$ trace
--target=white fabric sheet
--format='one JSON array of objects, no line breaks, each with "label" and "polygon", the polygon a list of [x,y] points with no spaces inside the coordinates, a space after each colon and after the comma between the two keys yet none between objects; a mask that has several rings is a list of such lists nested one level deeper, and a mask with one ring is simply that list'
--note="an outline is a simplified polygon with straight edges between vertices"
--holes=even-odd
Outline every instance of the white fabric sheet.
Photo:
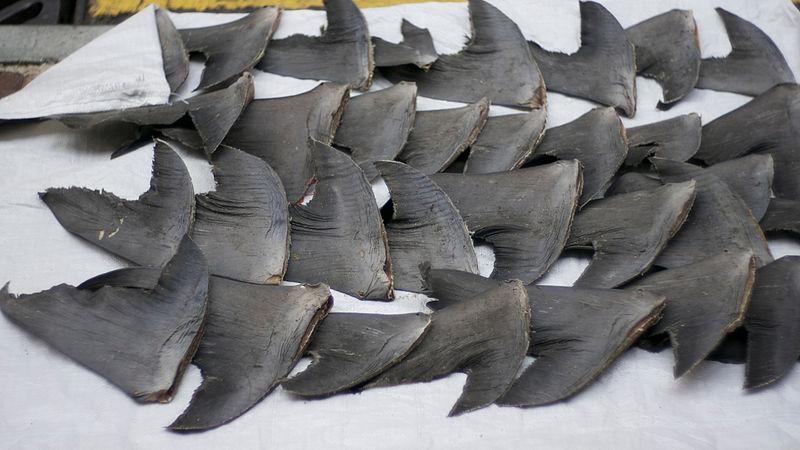
[{"label": "white fabric sheet", "polygon": [[25,119],[62,114],[91,112],[165,103],[169,99],[170,89],[163,71],[163,62],[153,6],[150,6],[100,36],[41,74],[21,90],[0,100],[0,119]]},{"label": "white fabric sheet", "polygon": [[[184,410],[200,380],[199,370],[191,365],[172,404],[140,406],[98,376],[53,351],[6,320],[0,318],[0,448],[18,449],[105,448],[235,449],[280,448],[486,448],[530,447],[541,448],[800,448],[800,371],[796,370],[776,386],[756,394],[742,391],[744,366],[706,362],[681,380],[673,380],[671,352],[652,354],[636,349],[629,351],[586,390],[566,403],[526,410],[493,406],[455,418],[445,417],[461,390],[466,376],[457,373],[436,382],[380,389],[308,402],[292,398],[279,388],[240,419],[213,431],[181,436],[162,429]],[[126,198],[135,198],[148,187],[152,152],[144,149],[110,161],[107,154],[115,147],[113,136],[68,129],[55,122],[0,128],[0,282],[11,279],[11,293],[31,293],[61,283],[78,283],[96,274],[124,266],[125,262],[64,231],[36,194],[49,186],[79,185],[110,190]],[[786,0],[747,1],[611,0],[604,2],[625,27],[674,7],[694,9],[704,56],[722,56],[731,49],[713,6],[721,5],[757,24],[775,40],[800,79],[800,13]],[[430,29],[440,52],[457,52],[470,32],[466,5],[429,3],[365,10],[372,34],[398,42],[401,16]],[[578,2],[555,0],[493,2],[518,22],[526,36],[550,49],[571,52],[579,48]],[[638,77],[638,111],[635,119],[624,119],[627,125],[647,123],[696,110],[707,121],[747,102],[747,96],[698,90],[667,113],[654,109],[661,93],[656,83]],[[392,303],[360,302],[336,292],[334,310],[397,313],[425,310],[425,297],[401,292]],[[256,97],[276,97],[307,91],[318,83],[256,72]],[[322,11],[285,11],[276,38],[299,32],[315,35],[326,21]],[[597,105],[585,101],[549,93],[549,125],[566,123]],[[541,283],[570,285],[588,263],[578,258],[562,258]],[[182,151],[198,193],[214,189],[209,166],[201,156]],[[202,26],[239,17],[235,15],[182,14],[173,16],[180,27]],[[776,257],[800,253],[793,237],[770,241]],[[484,246],[478,250],[481,272],[488,275],[492,268],[492,251]],[[449,102],[419,98],[419,110],[458,106]],[[198,84],[200,65],[195,63],[186,92]],[[375,193],[382,203],[386,197],[385,187],[378,185]],[[493,106],[491,114],[505,114],[513,111]],[[389,85],[377,78],[374,89]]]}]

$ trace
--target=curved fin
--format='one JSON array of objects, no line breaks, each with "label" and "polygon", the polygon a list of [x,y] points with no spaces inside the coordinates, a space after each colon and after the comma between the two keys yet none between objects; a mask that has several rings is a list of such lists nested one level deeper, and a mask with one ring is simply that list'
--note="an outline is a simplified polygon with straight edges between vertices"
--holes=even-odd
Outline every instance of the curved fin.
[{"label": "curved fin", "polygon": [[0,311],[19,326],[117,386],[136,400],[142,402],[170,402],[173,391],[194,354],[203,331],[209,278],[206,263],[202,253],[188,238],[184,238],[175,255],[162,270],[156,269],[155,285],[153,289],[135,289],[106,286],[94,291],[80,289],[64,284],[30,295],[10,296],[7,284],[0,293]]},{"label": "curved fin", "polygon": [[261,159],[232,148],[226,148],[215,155],[213,168],[216,185],[216,191],[196,195],[195,222],[192,231],[192,238],[205,254],[212,274],[246,282],[257,283],[280,284],[288,262],[289,242],[289,217],[286,196],[278,176]]},{"label": "curved fin", "polygon": [[638,166],[647,158],[655,156],[661,158],[679,161],[687,161],[697,152],[701,141],[701,121],[699,115],[695,113],[691,113],[669,119],[640,126],[627,128],[626,133],[628,145],[628,152],[625,164],[629,166]]},{"label": "curved fin", "polygon": [[566,248],[592,246],[595,252],[592,261],[574,285],[579,287],[596,288],[615,288],[641,275],[648,270],[670,239],[679,230],[690,211],[695,197],[695,182],[688,181],[683,183],[669,184],[650,190],[639,191],[608,197],[590,203],[575,216]]},{"label": "curved fin", "polygon": [[416,82],[421,96],[463,102],[475,102],[485,97],[493,104],[531,109],[546,105],[546,93],[544,83],[538,68],[527,47],[527,43],[517,25],[499,10],[484,0],[468,0],[473,34],[463,51],[453,55],[441,55],[426,71],[411,65],[381,68],[381,73],[393,82],[406,81]]},{"label": "curved fin", "polygon": [[697,88],[733,92],[753,96],[759,95],[781,83],[795,83],[795,78],[782,53],[768,35],[752,23],[722,8],[715,8],[724,24],[732,47],[732,52],[722,58],[710,58],[702,60],[699,78]]},{"label": "curved fin", "polygon": [[487,120],[486,125],[471,148],[464,169],[464,173],[480,174],[506,171],[518,168],[529,159],[544,135],[547,114],[545,108],[537,108],[528,113],[498,116],[491,117]]},{"label": "curved fin", "polygon": [[590,1],[579,1],[581,18],[581,46],[577,52],[569,55],[547,51],[534,42],[529,43],[532,56],[538,64],[544,77],[548,90],[586,99],[608,106],[616,108],[628,117],[633,117],[636,110],[636,86],[635,82],[636,70],[634,47],[624,30],[614,16],[604,7],[598,3]]},{"label": "curved fin", "polygon": [[458,211],[443,190],[422,173],[399,162],[378,161],[375,165],[386,183],[390,192],[394,215],[385,223],[392,263],[394,282],[396,289],[414,292],[422,292],[424,285],[423,267],[463,270],[472,273],[478,273],[478,263],[470,234]]},{"label": "curved fin", "polygon": [[377,67],[396,66],[408,64],[412,64],[426,71],[438,57],[431,35],[427,29],[417,27],[403,18],[401,25],[401,30],[403,37],[403,41],[396,44],[377,37],[372,38],[374,49],[375,64]]},{"label": "curved fin", "polygon": [[180,34],[169,17],[169,13],[165,10],[160,8],[156,8],[155,15],[161,45],[164,70],[166,78],[172,92],[176,92],[186,79],[189,71],[189,58]]},{"label": "curved fin", "polygon": [[150,189],[135,200],[123,200],[111,193],[83,188],[50,188],[39,195],[65,229],[106,250],[141,265],[162,266],[175,254],[181,241],[191,226],[194,209],[194,193],[189,173],[180,157],[166,144],[159,141],[156,145]]},{"label": "curved fin", "polygon": [[417,111],[413,126],[404,147],[396,159],[428,175],[444,170],[475,142],[487,122],[489,107],[489,102],[485,98],[477,102],[460,108],[423,111]]},{"label": "curved fin", "polygon": [[558,161],[552,164],[492,174],[469,175],[449,173],[434,174],[431,179],[444,190],[462,216],[469,229],[475,236],[493,245],[496,259],[492,277],[499,279],[519,279],[525,282],[532,282],[542,276],[558,257],[566,242],[582,185],[581,171],[578,161]]},{"label": "curved fin", "polygon": [[755,275],[755,260],[750,252],[726,252],[682,267],[653,273],[629,285],[626,290],[642,290],[664,296],[667,300],[663,318],[650,329],[649,335],[669,334],[675,358],[674,374],[677,379],[696,366],[716,348],[728,332],[732,331],[742,323],[750,297]]},{"label": "curved fin", "polygon": [[326,317],[314,334],[307,351],[314,359],[310,366],[304,371],[282,383],[283,389],[293,394],[305,397],[323,397],[354,388],[370,380],[401,360],[421,342],[430,326],[431,321],[430,316],[418,313],[394,315],[379,314],[343,313],[332,313]]},{"label": "curved fin", "polygon": [[283,39],[272,40],[267,53],[257,66],[258,69],[281,75],[309,79],[329,80],[349,85],[352,89],[368,90],[371,84],[374,65],[372,45],[366,20],[361,12],[352,0],[323,0],[328,22],[321,36],[317,37],[296,34]]},{"label": "curved fin", "polygon": [[529,337],[531,313],[525,288],[519,281],[506,281],[474,297],[432,313],[429,332],[422,342],[403,359],[373,380],[366,387],[378,387],[435,380],[455,372],[467,373],[467,381],[460,397],[449,413],[453,416],[489,406],[507,391],[522,363],[529,345]]},{"label": "curved fin", "polygon": [[291,252],[286,276],[286,280],[302,282],[323,282],[335,289],[362,299],[392,299],[394,295],[389,252],[385,230],[370,186],[361,169],[346,154],[315,141],[311,141],[312,156],[315,162],[317,183],[314,196],[307,205],[291,205]]},{"label": "curved fin", "polygon": [[697,85],[701,64],[701,57],[697,27],[692,11],[674,9],[631,26],[626,31],[628,37],[635,48],[635,61],[638,74],[655,80],[662,86],[663,98],[657,105],[658,109],[666,110],[686,96]]}]

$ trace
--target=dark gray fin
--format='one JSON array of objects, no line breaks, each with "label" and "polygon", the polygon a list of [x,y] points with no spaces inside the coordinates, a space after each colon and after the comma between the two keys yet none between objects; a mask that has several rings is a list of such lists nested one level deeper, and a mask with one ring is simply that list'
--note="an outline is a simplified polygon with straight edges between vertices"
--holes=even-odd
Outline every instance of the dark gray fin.
[{"label": "dark gray fin", "polygon": [[662,121],[650,123],[642,126],[627,128],[626,133],[628,144],[628,154],[625,162],[626,166],[637,166],[643,163],[645,159],[653,156],[661,158],[679,161],[687,161],[697,152],[701,141],[701,121],[699,115],[695,113],[691,113]]},{"label": "dark gray fin", "polygon": [[672,345],[675,359],[674,374],[675,378],[682,376],[706,358],[718,345],[727,334],[743,323],[755,276],[755,260],[750,252],[730,251],[677,268],[653,273],[629,285],[626,290],[642,290],[667,297],[663,318],[649,330],[648,335],[668,334]]},{"label": "dark gray fin", "polygon": [[374,163],[386,183],[390,192],[393,212],[392,217],[385,222],[391,258],[395,288],[412,292],[422,292],[424,287],[424,267],[461,270],[472,273],[478,273],[478,263],[471,237],[462,217],[445,192],[424,174],[402,163],[385,161]]},{"label": "dark gray fin", "polygon": [[370,182],[379,175],[371,162],[382,160],[393,160],[404,147],[414,123],[417,88],[413,83],[400,83],[387,89],[363,94],[350,99],[344,109],[340,124],[334,137],[333,144],[348,151],[352,158],[362,169]]},{"label": "dark gray fin", "polygon": [[314,166],[308,141],[309,137],[327,145],[331,144],[349,95],[349,89],[343,85],[332,83],[324,83],[305,93],[289,97],[266,99],[257,99],[249,104],[232,128],[223,143],[262,158],[280,177],[290,202],[300,201],[314,177]]},{"label": "dark gray fin", "polygon": [[655,80],[662,86],[663,98],[657,105],[658,109],[667,110],[688,94],[697,85],[701,64],[701,57],[697,27],[692,11],[674,9],[629,27],[626,31],[628,37],[635,48],[635,61],[638,74]]},{"label": "dark gray fin", "polygon": [[430,326],[431,321],[430,316],[418,313],[397,315],[350,313],[332,313],[326,317],[314,334],[307,351],[313,358],[311,365],[304,371],[282,383],[283,389],[293,394],[305,397],[325,397],[357,387],[385,371],[408,355],[422,340]]},{"label": "dark gray fin", "polygon": [[574,285],[589,288],[612,288],[622,285],[646,272],[669,241],[678,231],[688,216],[695,198],[695,182],[688,181],[681,183],[667,184],[651,190],[643,190],[613,196],[591,202],[575,216],[566,248],[594,248],[594,255],[591,262]]},{"label": "dark gray fin", "polygon": [[650,158],[664,182],[677,182],[692,179],[696,180],[696,198],[691,211],[684,225],[658,257],[655,264],[665,268],[674,268],[697,262],[722,252],[734,254],[745,252],[753,252],[758,268],[772,261],[772,257],[762,230],[747,205],[728,184],[713,173],[706,170],[695,171],[696,166],[674,161]]},{"label": "dark gray fin", "polygon": [[548,156],[560,159],[576,159],[580,161],[583,169],[584,187],[579,204],[579,208],[590,201],[601,197],[612,181],[613,177],[626,159],[628,146],[623,125],[619,117],[613,108],[595,108],[572,122],[546,130],[542,141],[534,151],[531,159],[535,161],[539,157]]},{"label": "dark gray fin", "polygon": [[468,228],[476,238],[486,241],[494,247],[495,261],[492,277],[499,279],[519,279],[528,284],[541,277],[559,256],[566,242],[582,187],[580,164],[575,160],[492,174],[469,175],[450,173],[435,174],[430,178],[445,191],[461,214]]},{"label": "dark gray fin", "polygon": [[441,55],[426,72],[412,65],[381,68],[381,73],[393,82],[406,81],[416,82],[421,96],[463,102],[476,102],[485,97],[493,104],[530,109],[546,105],[546,90],[541,74],[527,47],[527,43],[517,25],[499,10],[483,0],[469,0],[469,7],[472,35],[470,40],[461,52],[451,55]]},{"label": "dark gray fin", "polygon": [[194,210],[194,195],[192,182],[187,169],[180,157],[166,144],[160,141],[156,143],[150,188],[136,200],[124,200],[111,193],[83,188],[50,188],[39,195],[65,229],[106,250],[141,265],[162,266],[173,256],[192,223]]},{"label": "dark gray fin", "polygon": [[206,262],[201,251],[188,238],[184,238],[175,255],[157,275],[154,289],[135,289],[106,286],[94,291],[80,289],[63,284],[35,294],[14,296],[8,294],[8,283],[0,292],[0,311],[19,326],[115,385],[139,402],[168,402],[186,367],[196,351],[205,320],[209,277]]},{"label": "dark gray fin", "polygon": [[763,230],[768,231],[785,231],[800,234],[800,201],[777,198],[772,198],[769,204],[765,214],[760,223]]},{"label": "dark gray fin", "polygon": [[606,197],[618,195],[637,191],[653,189],[663,185],[658,178],[637,172],[627,172],[617,177],[617,178],[606,192]]},{"label": "dark gray fin", "polygon": [[[502,405],[535,406],[564,400],[574,395],[587,386],[595,379],[648,328],[660,317],[664,304],[664,297],[638,291],[632,292],[613,290],[528,285],[527,290],[531,311],[531,339],[529,353],[536,356],[536,361],[525,370],[508,391],[497,403]],[[457,271],[431,269],[427,278],[433,295],[438,300],[427,305],[434,309],[440,309],[481,293],[503,282]]]},{"label": "dark gray fin", "polygon": [[278,284],[282,281],[288,261],[289,249],[289,216],[286,196],[278,176],[263,160],[233,148],[226,148],[215,155],[213,169],[216,186],[216,191],[196,195],[195,221],[192,231],[192,238],[204,252],[212,274],[246,282],[266,284]]},{"label": "dark gray fin", "polygon": [[710,165],[752,153],[766,153],[772,155],[775,169],[773,191],[777,197],[793,199],[800,198],[800,160],[796,145],[800,138],[800,84],[783,84],[771,89],[742,106],[714,120],[703,127],[701,146],[695,157]]},{"label": "dark gray fin", "polygon": [[467,373],[467,380],[461,395],[448,415],[453,416],[479,409],[490,405],[503,395],[511,385],[524,360],[529,344],[531,312],[525,287],[518,281],[507,281],[474,297],[432,313],[430,328],[426,337],[408,356],[369,383],[366,387],[379,387],[435,380],[455,372]]},{"label": "dark gray fin", "polygon": [[531,52],[544,77],[548,90],[589,100],[615,108],[628,117],[633,117],[636,110],[636,68],[634,52],[634,46],[629,40],[625,31],[613,15],[599,3],[583,0],[580,4],[581,24],[581,47],[573,54],[566,54],[547,51],[534,42],[529,43]]},{"label": "dark gray fin", "polygon": [[745,316],[744,326],[747,331],[747,361],[744,387],[748,389],[760,388],[774,383],[788,373],[795,365],[800,355],[800,288],[800,256],[785,256],[759,269],[756,273],[756,279],[750,303]]},{"label": "dark gray fin", "polygon": [[313,199],[306,205],[290,205],[291,227],[291,253],[285,279],[300,282],[323,282],[337,290],[362,299],[391,300],[394,295],[391,265],[387,237],[371,187],[362,170],[346,154],[316,141],[310,141],[311,155],[315,165],[317,182]]},{"label": "dark gray fin", "polygon": [[221,144],[248,104],[252,101],[254,93],[254,87],[252,75],[246,71],[232,84],[224,89],[201,95],[188,99],[188,113],[195,127],[203,142],[203,150],[210,162],[212,155]]},{"label": "dark gray fin", "polygon": [[234,21],[208,27],[184,29],[179,32],[188,53],[202,53],[206,58],[205,66],[197,90],[214,88],[238,77],[243,73],[252,69],[263,57],[268,43],[279,22],[281,12],[277,7],[257,9],[244,17]]},{"label": "dark gray fin", "polygon": [[213,277],[209,287],[208,315],[205,332],[193,362],[202,370],[203,382],[194,393],[188,407],[168,428],[178,432],[203,431],[223,425],[239,417],[268,395],[289,373],[305,352],[315,330],[325,317],[333,302],[329,289],[326,285],[280,286],[266,286]]},{"label": "dark gray fin", "polygon": [[741,198],[750,210],[757,221],[761,220],[766,212],[770,203],[770,197],[774,171],[773,158],[768,154],[751,154],[743,157],[719,163],[702,170],[715,175],[723,181],[727,183],[731,190]]},{"label": "dark gray fin", "polygon": [[189,71],[189,58],[180,34],[171,20],[167,11],[161,8],[156,8],[155,12],[155,16],[162,52],[163,65],[166,78],[172,92],[176,92],[186,79]]},{"label": "dark gray fin", "polygon": [[[747,332],[743,325],[729,333],[725,337],[716,348],[706,359],[726,364],[745,364],[747,355]],[[646,341],[640,341],[640,347]]]},{"label": "dark gray fin", "polygon": [[153,289],[157,284],[163,270],[159,267],[139,266],[118,269],[93,277],[79,284],[77,288],[83,290],[97,290],[105,286],[109,286],[121,288],[131,288],[149,290]]},{"label": "dark gray fin", "polygon": [[463,173],[480,174],[507,171],[518,168],[529,159],[544,135],[547,113],[545,108],[537,108],[528,113],[497,116],[488,119],[485,126],[470,149]]},{"label": "dark gray fin", "polygon": [[160,105],[155,105],[129,108],[125,109],[86,113],[80,113],[68,114],[50,117],[52,119],[57,120],[72,128],[90,128],[109,123],[129,123],[142,126],[149,125],[171,125],[187,114],[189,106],[186,100],[178,99],[171,103]]},{"label": "dark gray fin", "polygon": [[[169,126],[167,127],[159,128],[156,130],[159,135],[164,138],[178,143],[191,149],[203,152],[203,141],[200,135],[195,129],[176,126]],[[112,159],[116,157],[122,155],[112,155]]]},{"label": "dark gray fin", "polygon": [[399,43],[389,42],[377,37],[373,37],[375,63],[376,67],[396,66],[408,64],[412,64],[424,70],[429,69],[432,63],[436,61],[438,57],[431,35],[427,29],[417,27],[403,18],[401,26],[403,41]]},{"label": "dark gray fin", "polygon": [[477,102],[460,108],[423,111],[417,111],[413,126],[403,149],[396,159],[428,175],[444,170],[475,142],[487,122],[489,107],[489,101],[485,98]]},{"label": "dark gray fin", "polygon": [[575,395],[590,384],[661,317],[666,302],[662,296],[639,291],[630,292],[615,290],[574,288],[550,286],[529,286],[528,291],[533,317],[533,332],[531,336],[531,352],[537,359],[526,369],[497,403],[501,405],[524,407],[538,406],[565,400]]},{"label": "dark gray fin", "polygon": [[778,84],[795,82],[794,76],[782,53],[768,35],[752,23],[722,8],[715,8],[724,24],[733,50],[724,58],[708,58],[702,60],[697,88],[731,92],[754,96],[760,95]]},{"label": "dark gray fin", "polygon": [[329,24],[320,37],[314,37],[298,34],[282,39],[272,40],[267,53],[257,66],[258,69],[281,75],[307,79],[329,80],[346,84],[355,89],[367,91],[371,85],[374,66],[372,45],[366,21],[362,13],[352,0],[323,0]]}]

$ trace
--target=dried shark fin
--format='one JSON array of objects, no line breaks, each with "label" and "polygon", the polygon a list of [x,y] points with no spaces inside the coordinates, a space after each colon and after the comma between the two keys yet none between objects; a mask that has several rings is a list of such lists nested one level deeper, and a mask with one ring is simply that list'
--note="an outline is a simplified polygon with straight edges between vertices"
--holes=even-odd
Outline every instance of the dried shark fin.
[{"label": "dried shark fin", "polygon": [[362,13],[352,0],[323,0],[327,16],[328,25],[319,38],[298,34],[282,39],[271,40],[269,50],[256,68],[281,75],[309,79],[329,80],[349,85],[353,89],[368,90],[371,84],[374,65],[372,45],[366,21]]},{"label": "dried shark fin", "polygon": [[682,376],[706,358],[718,345],[728,332],[732,331],[742,323],[749,300],[755,276],[755,261],[751,253],[730,251],[685,266],[653,273],[629,285],[626,290],[642,290],[664,296],[666,301],[663,318],[649,330],[648,335],[668,334],[672,345],[675,359],[674,374],[675,378]]},{"label": "dried shark fin", "polygon": [[346,154],[313,140],[309,143],[315,165],[317,182],[314,196],[307,205],[290,205],[291,227],[291,251],[286,280],[302,282],[323,282],[335,289],[362,299],[392,299],[394,294],[390,259],[386,233],[370,185],[361,169]]},{"label": "dried shark fin", "polygon": [[547,51],[534,42],[529,43],[532,55],[539,66],[550,91],[587,99],[604,105],[614,107],[628,117],[633,117],[636,110],[636,68],[634,52],[634,45],[630,42],[626,33],[614,16],[600,4],[590,1],[581,1],[580,5],[581,23],[581,46],[578,51],[570,55]]},{"label": "dried shark fin", "polygon": [[381,73],[393,82],[406,81],[416,82],[421,96],[463,102],[475,102],[485,97],[493,104],[532,109],[546,105],[546,92],[543,80],[538,68],[527,47],[527,43],[517,25],[499,10],[483,0],[469,0],[469,8],[473,34],[467,45],[461,52],[451,55],[440,55],[427,72],[412,65],[381,68]]},{"label": "dried shark fin", "polygon": [[696,166],[690,164],[655,158],[650,159],[655,166],[663,181],[670,182],[685,181],[691,179],[696,180],[696,197],[694,205],[684,225],[659,256],[655,264],[667,268],[674,268],[697,262],[721,252],[732,253],[752,252],[759,268],[773,260],[763,232],[746,204],[726,182],[709,170],[695,170]]},{"label": "dried shark fin", "polygon": [[426,71],[437,59],[438,54],[435,48],[432,37],[427,29],[417,27],[403,18],[401,25],[401,30],[403,37],[403,41],[399,43],[389,42],[377,37],[372,38],[374,49],[375,64],[377,67],[396,66],[408,64],[412,64]]},{"label": "dried shark fin", "polygon": [[650,123],[642,126],[627,128],[626,133],[628,145],[628,152],[625,164],[629,166],[638,166],[647,158],[652,156],[679,161],[687,161],[697,152],[701,141],[701,121],[699,115],[695,113],[691,113],[662,121]]},{"label": "dried shark fin", "polygon": [[628,146],[623,125],[613,108],[595,108],[572,122],[546,130],[542,141],[534,151],[531,160],[535,163],[537,158],[548,156],[560,159],[576,159],[581,162],[583,169],[584,186],[579,205],[581,207],[593,199],[600,198],[610,184],[613,177],[626,159]]},{"label": "dried shark fin", "polygon": [[212,154],[216,151],[246,107],[253,100],[254,88],[252,76],[249,72],[245,72],[232,84],[226,88],[188,99],[188,114],[203,142],[203,149],[206,157],[210,160]]},{"label": "dried shark fin", "polygon": [[590,203],[575,216],[566,248],[594,248],[594,255],[592,261],[574,285],[579,287],[596,288],[615,288],[645,273],[651,266],[668,241],[678,231],[688,215],[695,197],[695,182],[669,184],[650,190],[639,191],[607,197]]},{"label": "dried shark fin", "polygon": [[489,110],[489,101],[484,98],[478,102],[458,108],[424,111],[417,111],[413,126],[404,147],[396,159],[428,175],[444,170],[474,143],[486,124]]},{"label": "dried shark fin", "polygon": [[451,173],[434,174],[431,179],[442,188],[452,201],[475,237],[493,245],[496,259],[492,277],[499,279],[519,279],[529,284],[542,276],[558,257],[566,242],[582,185],[581,169],[578,162],[573,160],[511,171],[491,174],[468,175]]},{"label": "dried shark fin", "polygon": [[105,287],[95,291],[83,290],[64,284],[35,294],[14,296],[8,294],[8,283],[0,292],[0,311],[19,326],[109,381],[139,402],[168,402],[184,371],[194,354],[201,336],[206,315],[206,300],[208,288],[208,271],[202,252],[188,239],[184,238],[176,253],[163,270],[156,270],[156,280],[153,290]]},{"label": "dried shark fin", "polygon": [[166,144],[159,141],[156,145],[150,189],[135,200],[124,200],[110,193],[82,188],[50,188],[39,195],[65,229],[108,251],[141,265],[162,266],[174,255],[193,220],[194,194],[191,180],[187,169],[180,157]]},{"label": "dried shark fin", "polygon": [[772,198],[765,213],[760,223],[761,226],[764,231],[785,231],[800,234],[800,201],[778,198]]},{"label": "dried shark fin", "polygon": [[155,14],[156,23],[161,44],[163,64],[166,78],[172,92],[176,92],[186,79],[189,71],[189,58],[180,34],[171,20],[167,11],[156,7]]},{"label": "dried shark fin", "polygon": [[529,337],[531,313],[525,288],[519,281],[507,281],[474,297],[432,313],[430,328],[426,337],[408,356],[369,383],[366,387],[378,387],[435,380],[455,372],[463,372],[467,374],[466,384],[460,397],[448,415],[453,416],[489,406],[505,393],[511,385],[523,361],[529,346]]},{"label": "dried shark fin", "polygon": [[189,53],[202,53],[207,59],[197,90],[217,87],[253,68],[263,57],[268,43],[279,21],[280,9],[272,7],[258,9],[238,20],[208,27],[184,29],[179,32]]},{"label": "dried shark fin", "polygon": [[363,94],[350,99],[345,107],[340,123],[333,140],[335,146],[346,149],[354,160],[363,170],[370,181],[377,177],[377,173],[371,162],[382,160],[393,160],[403,148],[414,123],[414,118],[416,111],[416,99],[417,87],[412,83],[400,83],[387,89]]},{"label": "dried shark fin", "polygon": [[354,388],[367,382],[404,358],[421,342],[430,326],[431,322],[430,316],[418,313],[397,315],[350,313],[332,313],[326,317],[314,334],[306,352],[314,358],[312,364],[304,371],[282,383],[283,389],[293,394],[305,397],[324,397]]},{"label": "dried shark fin", "polygon": [[326,285],[302,286],[270,286],[244,283],[213,276],[209,289],[208,316],[205,333],[193,362],[202,370],[203,382],[193,395],[188,407],[168,428],[172,431],[184,432],[206,430],[220,426],[237,418],[253,407],[274,389],[291,370],[304,353],[314,331],[326,315],[332,303],[329,289]]},{"label": "dried shark fin", "polygon": [[544,135],[547,113],[545,108],[537,108],[528,113],[497,116],[488,119],[484,128],[471,148],[464,169],[464,173],[480,174],[506,171],[518,168],[529,159]]},{"label": "dried shark fin", "polygon": [[312,90],[298,95],[287,97],[255,100],[247,106],[224,140],[224,144],[234,147],[263,159],[280,177],[290,202],[296,202],[302,198],[314,176],[314,167],[309,144],[309,137],[327,145],[331,144],[349,95],[349,89],[344,85],[332,83],[323,83]]},{"label": "dried shark fin", "polygon": [[[501,405],[537,406],[567,399],[586,387],[660,317],[664,304],[664,297],[643,292],[528,285],[527,290],[531,311],[531,341],[528,353],[536,356],[536,361],[525,369],[506,394],[496,402]],[[502,282],[458,271],[431,269],[427,278],[432,295],[438,300],[427,305],[436,310],[444,308],[486,291]]]},{"label": "dried shark fin", "polygon": [[195,221],[191,236],[205,254],[212,274],[236,280],[254,283],[280,284],[288,262],[290,225],[286,196],[277,174],[261,159],[232,148],[226,148],[215,155],[213,168],[216,185],[216,191],[196,195]]},{"label": "dried shark fin", "polygon": [[665,110],[673,106],[690,92],[697,83],[700,71],[701,61],[697,26],[692,11],[674,9],[631,26],[626,30],[628,38],[635,48],[635,61],[638,74],[655,80],[662,86],[663,98],[657,105],[658,109]]},{"label": "dried shark fin", "polygon": [[639,172],[626,172],[618,177],[612,184],[606,192],[606,197],[629,193],[637,191],[654,189],[663,185],[657,177],[653,177]]},{"label": "dried shark fin", "polygon": [[392,264],[395,288],[412,292],[422,292],[424,287],[424,267],[461,270],[472,273],[478,273],[478,262],[468,229],[456,208],[442,189],[422,173],[404,164],[396,162],[381,161],[374,163],[390,190],[393,209],[392,217],[385,224]]},{"label": "dried shark fin", "polygon": [[800,84],[784,84],[776,86],[742,106],[714,120],[703,127],[701,145],[695,157],[709,165],[753,153],[764,153],[772,155],[775,169],[773,191],[777,197],[792,199],[800,198],[800,159],[796,144],[800,138]]},{"label": "dried shark fin", "polygon": [[715,8],[724,24],[732,47],[732,52],[722,58],[708,58],[702,60],[697,88],[731,92],[753,96],[758,96],[778,84],[795,82],[794,76],[782,53],[768,35],[752,23],[722,8]]},{"label": "dried shark fin", "polygon": [[739,196],[750,210],[757,221],[762,219],[770,203],[771,186],[773,181],[774,167],[772,157],[768,154],[751,154],[743,157],[719,163],[704,169],[698,167],[697,169],[713,174],[728,184],[732,191]]},{"label": "dried shark fin", "polygon": [[744,387],[748,389],[760,388],[774,383],[789,372],[795,365],[800,355],[800,256],[785,256],[759,269],[756,273],[756,279],[750,303],[745,316],[744,326],[747,331],[747,361]]}]

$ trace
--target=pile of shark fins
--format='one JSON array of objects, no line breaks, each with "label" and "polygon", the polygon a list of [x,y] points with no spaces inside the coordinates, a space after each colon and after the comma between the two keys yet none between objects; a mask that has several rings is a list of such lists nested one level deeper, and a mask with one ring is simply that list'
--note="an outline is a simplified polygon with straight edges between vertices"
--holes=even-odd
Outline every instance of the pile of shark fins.
[{"label": "pile of shark fins", "polygon": [[[218,428],[242,415],[279,387],[297,398],[317,398],[406,383],[427,382],[461,371],[468,378],[449,415],[459,415],[489,406],[534,407],[570,399],[588,386],[633,345],[649,348],[672,346],[676,379],[707,359],[745,362],[746,389],[764,388],[786,375],[800,357],[800,256],[773,259],[763,231],[800,232],[800,89],[775,43],[753,24],[719,8],[734,50],[725,58],[701,59],[692,11],[673,10],[625,29],[597,2],[580,2],[582,47],[572,55],[550,52],[524,38],[516,23],[484,0],[469,0],[472,37],[458,54],[438,55],[430,32],[403,19],[399,44],[370,36],[364,16],[351,0],[324,0],[328,26],[319,37],[296,35],[272,41],[281,14],[277,8],[261,8],[231,23],[177,31],[164,10],[155,10],[165,76],[173,93],[186,83],[190,53],[207,58],[196,94],[162,105],[48,117],[79,128],[112,123],[132,124],[155,142],[150,188],[135,201],[80,187],[54,187],[39,195],[65,230],[131,263],[131,267],[101,274],[75,287],[64,284],[33,294],[11,295],[7,284],[0,292],[0,309],[10,320],[142,402],[168,402],[190,361],[200,368],[203,379],[185,410],[168,428],[179,433]],[[749,103],[704,125],[695,113],[626,129],[619,116],[636,114],[636,74],[655,79],[664,91],[658,109],[669,109],[696,87],[755,95]],[[395,315],[333,311],[332,289],[362,300],[393,301],[396,290],[430,295],[429,311]],[[325,81],[306,93],[281,98],[255,99],[252,69]],[[571,287],[535,285],[566,250],[591,250],[591,262]],[[547,128],[546,89],[602,104],[569,123]],[[199,151],[212,165],[215,190],[197,194],[186,166],[173,145]],[[475,244],[491,244],[496,259],[490,276],[480,276]],[[417,112],[417,95],[460,102],[463,106]],[[351,90],[369,90],[374,67],[395,85],[351,97]],[[389,190],[389,202],[378,205],[371,185],[380,178]],[[489,117],[493,104],[522,108],[525,112]],[[305,371],[289,375],[303,356],[313,359]]]}]

